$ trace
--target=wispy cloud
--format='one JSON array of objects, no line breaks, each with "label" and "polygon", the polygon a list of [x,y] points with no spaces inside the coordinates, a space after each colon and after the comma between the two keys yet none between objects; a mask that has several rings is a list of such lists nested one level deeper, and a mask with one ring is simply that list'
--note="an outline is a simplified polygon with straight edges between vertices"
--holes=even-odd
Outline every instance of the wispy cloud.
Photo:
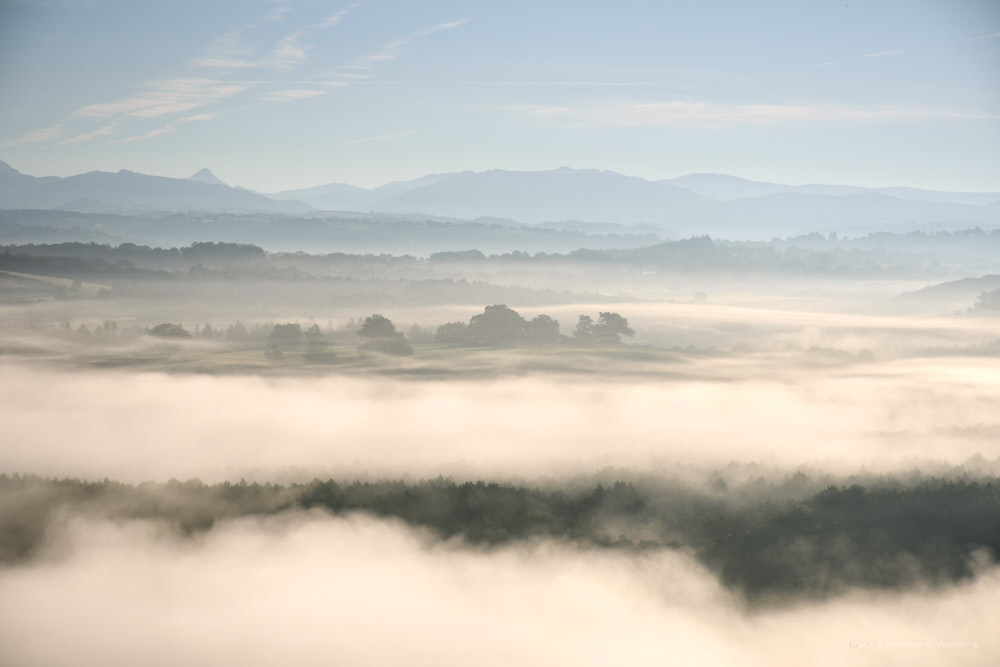
[{"label": "wispy cloud", "polygon": [[175,130],[175,123],[171,123],[161,128],[158,128],[141,135],[114,140],[108,143],[114,144],[127,143],[153,138],[171,133]]},{"label": "wispy cloud", "polygon": [[[335,26],[362,3],[350,4],[318,23],[308,25],[281,38],[262,56],[244,42],[243,33],[283,19],[293,12],[289,5],[282,3],[257,20],[220,35],[173,75],[148,81],[138,86],[140,92],[120,99],[89,104],[78,109],[66,120],[97,119],[104,121],[101,127],[81,133],[61,143],[79,143],[109,134],[116,123],[124,119],[153,119],[188,113],[239,95],[257,86],[284,87],[261,96],[264,101],[291,102],[319,96],[329,92],[320,88],[344,87],[366,80],[377,63],[397,58],[412,41],[440,31],[453,29],[466,23],[467,19],[438,24],[385,44],[379,51],[357,58],[338,68],[306,81],[265,81],[261,77],[236,79],[235,73],[250,69],[258,72],[280,74],[300,69],[308,63],[310,46],[306,40],[308,35]],[[52,141],[68,133],[65,124],[59,123],[5,142],[4,146]],[[139,135],[119,139],[110,143],[122,143],[161,136],[175,130],[177,125],[195,119],[207,119],[218,114],[201,114],[172,122]]]},{"label": "wispy cloud", "polygon": [[289,90],[276,91],[270,92],[263,96],[267,100],[279,102],[289,102],[301,100],[323,95],[327,93],[327,91],[311,89],[287,89]]},{"label": "wispy cloud", "polygon": [[147,85],[151,90],[142,94],[108,103],[95,104],[84,107],[76,111],[74,115],[101,118],[117,116],[154,117],[184,112],[210,103],[239,94],[252,86],[253,82],[237,82],[222,80],[191,78],[179,78],[151,82]]},{"label": "wispy cloud", "polygon": [[65,126],[61,123],[42,128],[10,140],[4,142],[3,146],[14,146],[23,144],[45,142],[53,140],[65,134],[66,130]]},{"label": "wispy cloud", "polygon": [[261,60],[259,64],[260,68],[288,71],[297,69],[308,62],[308,51],[312,46],[303,42],[303,38],[309,34],[324,30],[336,25],[352,11],[361,5],[361,3],[354,3],[336,12],[317,24],[305,27],[281,38]]},{"label": "wispy cloud", "polygon": [[114,144],[125,143],[129,143],[162,136],[170,133],[176,130],[177,125],[194,122],[200,122],[210,120],[216,118],[219,114],[197,114],[174,121],[162,127],[153,130],[141,135],[124,138],[108,142]]},{"label": "wispy cloud", "polygon": [[1000,37],[1000,32],[996,32],[998,33],[994,33],[977,36],[972,37],[968,38],[968,41],[975,41],[980,40],[991,39]]},{"label": "wispy cloud", "polygon": [[872,58],[876,58],[888,56],[893,56],[902,54],[904,52],[901,50],[886,50],[865,54],[865,57]]},{"label": "wispy cloud", "polygon": [[308,61],[307,51],[309,47],[300,42],[304,32],[300,30],[283,37],[267,54],[263,59],[261,65],[267,69],[275,69],[288,71],[296,69]]},{"label": "wispy cloud", "polygon": [[398,133],[388,134],[369,137],[344,142],[339,145],[343,146],[349,146],[372,142],[382,141],[417,134],[417,131],[407,131]]},{"label": "wispy cloud", "polygon": [[371,70],[380,63],[396,59],[402,53],[411,42],[438,32],[453,29],[468,23],[471,19],[462,19],[457,21],[443,23],[420,30],[409,35],[386,43],[379,51],[357,57],[333,71],[331,75],[336,76],[344,70],[365,71]]},{"label": "wispy cloud", "polygon": [[554,106],[550,107],[529,107],[524,109],[529,112],[538,116],[555,115],[559,116],[562,115],[572,114],[573,110],[569,107],[563,106]]},{"label": "wispy cloud", "polygon": [[329,72],[324,75],[324,80],[313,82],[318,84],[338,86],[343,85],[349,85],[353,83],[359,83],[364,81],[369,78],[368,74],[353,73],[347,72]]},{"label": "wispy cloud", "polygon": [[260,66],[253,58],[253,50],[243,43],[238,34],[234,32],[225,34],[215,39],[191,64],[194,68],[215,70],[223,72],[230,72],[246,68],[255,68]]},{"label": "wispy cloud", "polygon": [[320,29],[328,28],[338,23],[351,11],[361,5],[361,3],[354,3],[335,13],[316,26]]},{"label": "wispy cloud", "polygon": [[187,117],[177,122],[183,123],[196,122],[211,120],[216,118],[221,114],[209,113],[204,114],[199,114]]},{"label": "wispy cloud", "polygon": [[60,142],[61,145],[79,143],[89,141],[96,137],[108,135],[112,134],[115,128],[115,124],[111,124],[102,127],[90,132],[81,134]]},{"label": "wispy cloud", "polygon": [[508,81],[501,80],[497,81],[463,81],[457,83],[460,85],[479,86],[514,87],[585,87],[608,88],[623,88],[653,86],[669,86],[677,84],[662,82],[640,81],[597,81],[593,80],[569,81]]},{"label": "wispy cloud", "polygon": [[[306,30],[291,33],[282,38],[262,57],[256,56],[253,49],[245,44],[242,36],[245,32],[282,19],[292,11],[290,6],[283,4],[270,10],[258,20],[220,35],[175,75],[149,81],[139,86],[141,93],[120,99],[87,105],[71,114],[76,118],[110,119],[131,118],[158,118],[189,112],[243,93],[261,82],[232,79],[233,73],[247,69],[281,71],[293,70],[306,62],[308,47],[300,41]],[[203,114],[183,119],[140,135],[111,142],[118,143],[160,136],[174,130],[177,123],[217,116]],[[45,128],[18,139],[16,143],[53,140],[64,133]],[[110,133],[112,124],[81,134],[62,143],[82,142]],[[348,11],[350,7],[338,13],[338,20]],[[324,24],[333,25],[329,18]]]},{"label": "wispy cloud", "polygon": [[435,32],[452,29],[463,25],[469,23],[472,19],[466,18],[455,21],[443,23],[421,31],[417,34],[420,36],[426,36]]},{"label": "wispy cloud", "polygon": [[674,126],[723,129],[740,125],[763,124],[896,121],[934,119],[984,119],[992,116],[970,112],[917,107],[868,108],[829,104],[754,104],[748,105],[684,101],[653,102],[630,102],[578,107],[554,106],[532,106],[510,107],[513,109],[568,126],[579,127],[617,126],[622,127],[655,126]]},{"label": "wispy cloud", "polygon": [[269,23],[279,21],[292,11],[290,6],[286,4],[282,4],[272,9],[263,17],[262,22]]}]

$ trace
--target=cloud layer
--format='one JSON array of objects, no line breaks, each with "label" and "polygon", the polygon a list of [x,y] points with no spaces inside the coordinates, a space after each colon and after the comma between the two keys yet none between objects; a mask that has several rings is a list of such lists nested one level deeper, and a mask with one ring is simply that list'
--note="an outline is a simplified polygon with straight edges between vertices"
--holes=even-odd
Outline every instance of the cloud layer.
[{"label": "cloud layer", "polygon": [[154,523],[71,520],[48,558],[25,568],[0,570],[0,653],[9,664],[80,664],[216,665],[225,662],[259,665],[326,663],[439,665],[469,662],[482,665],[623,664],[774,665],[790,657],[814,665],[994,664],[1000,655],[992,623],[1000,582],[997,570],[985,572],[976,582],[934,596],[923,592],[886,595],[857,594],[826,603],[810,603],[783,610],[749,613],[694,561],[681,553],[665,551],[636,555],[580,550],[546,541],[488,552],[432,543],[423,533],[364,517],[332,518],[317,513],[225,523],[194,542],[180,543]]},{"label": "cloud layer", "polygon": [[9,364],[0,367],[0,417],[5,425],[7,444],[0,453],[0,471],[131,481],[200,478],[207,482],[245,477],[267,480],[321,476],[465,474],[490,477],[590,473],[606,466],[671,469],[678,462],[715,467],[731,460],[757,460],[785,466],[814,464],[835,471],[908,467],[927,459],[957,464],[976,454],[995,457],[996,397],[1000,391],[1000,372],[995,359],[976,357],[902,361],[840,368],[787,366],[775,357],[768,377],[758,377],[759,369],[737,363],[693,368],[691,376],[657,374],[645,379],[516,377],[492,381],[407,382],[359,377],[282,378],[166,375],[157,373],[59,372]]}]

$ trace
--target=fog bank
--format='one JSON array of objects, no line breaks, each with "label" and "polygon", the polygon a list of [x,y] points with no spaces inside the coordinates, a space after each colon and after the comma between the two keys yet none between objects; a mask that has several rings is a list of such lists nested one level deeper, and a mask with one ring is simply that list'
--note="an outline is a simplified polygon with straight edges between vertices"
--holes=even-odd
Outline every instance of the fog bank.
[{"label": "fog bank", "polygon": [[571,379],[542,376],[476,381],[404,382],[368,377],[274,378],[90,371],[64,372],[8,363],[0,365],[0,412],[6,443],[0,452],[0,471],[130,481],[200,478],[207,482],[244,477],[269,481],[364,474],[395,477],[452,474],[493,478],[593,472],[605,466],[654,468],[754,460],[788,466],[811,464],[836,472],[914,465],[914,460],[932,459],[955,465],[978,453],[990,459],[997,457],[997,400],[1000,395],[1000,359],[950,359],[887,363],[805,371],[773,366],[773,375],[733,366],[705,381],[705,369],[641,381],[604,378]]},{"label": "fog bank", "polygon": [[[1000,652],[991,620],[1000,588],[998,570],[985,571],[975,582],[946,590],[879,595],[859,593],[823,603],[804,603],[785,610],[750,613],[698,564],[681,552],[657,551],[641,555],[583,550],[544,541],[487,552],[433,541],[424,534],[393,523],[356,516],[344,518],[304,513],[262,520],[246,519],[223,523],[197,540],[181,542],[154,523],[71,520],[57,536],[48,556],[26,566],[0,570],[0,656],[6,664],[145,665],[291,664],[432,665],[469,663],[489,665],[620,664],[774,665],[792,656],[811,665],[997,664]],[[905,648],[878,646],[878,642],[927,642]],[[976,642],[947,648],[937,642]]]}]

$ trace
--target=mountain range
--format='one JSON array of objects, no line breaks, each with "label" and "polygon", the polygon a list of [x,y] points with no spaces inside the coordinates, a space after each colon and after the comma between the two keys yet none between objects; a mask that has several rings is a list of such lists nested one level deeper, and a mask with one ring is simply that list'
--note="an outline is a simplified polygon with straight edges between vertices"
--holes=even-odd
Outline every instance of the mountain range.
[{"label": "mountain range", "polygon": [[694,174],[666,180],[652,181],[606,171],[563,168],[545,171],[523,172],[498,170],[441,174],[365,189],[340,183],[272,194],[274,198],[299,200],[323,210],[368,210],[412,215],[425,214],[469,219],[485,216],[553,227],[576,228],[581,222],[653,227],[680,236],[703,234],[732,238],[763,239],[820,231],[826,232],[861,233],[884,229],[952,229],[1000,225],[1000,193],[976,193],[935,191],[901,187],[877,188],[837,185],[788,185],[756,181],[720,174]]},{"label": "mountain range", "polygon": [[902,187],[870,188],[858,186],[810,184],[796,186],[769,182],[756,181],[729,175],[709,173],[705,174],[692,174],[662,181],[675,186],[686,188],[704,196],[724,201],[778,194],[810,194],[839,196],[857,194],[876,194],[906,200],[974,205],[983,205],[1000,201],[1000,193],[992,192],[982,193],[939,191]]},{"label": "mountain range", "polygon": [[951,229],[1000,226],[1000,193],[945,192],[900,187],[877,188],[837,185],[789,185],[756,181],[720,174],[692,174],[672,179],[653,181],[602,170],[561,168],[543,171],[497,170],[435,174],[367,189],[340,182],[265,195],[227,185],[206,168],[185,179],[152,176],[129,171],[88,173],[64,178],[27,176],[0,161],[0,209],[59,209],[85,212],[194,211],[239,213],[260,212],[323,217],[322,211],[360,211],[474,220],[481,218],[513,224],[577,227],[585,222],[659,229],[667,235],[687,236],[705,234],[729,238],[760,239],[814,232],[863,233],[876,230]]},{"label": "mountain range", "polygon": [[[393,182],[370,190],[342,183],[334,183],[308,188],[283,191],[269,195],[275,199],[304,201],[319,209],[334,210],[370,209],[399,212],[414,205],[439,206],[437,201],[427,201],[429,195],[446,193],[449,182],[455,190],[471,186],[487,191],[478,193],[508,195],[514,185],[534,189],[564,186],[571,186],[573,196],[580,196],[582,189],[588,187],[616,187],[613,198],[636,195],[637,188],[644,188],[644,193],[662,197],[669,191],[676,197],[675,204],[685,201],[675,190],[679,188],[711,200],[728,201],[778,194],[810,194],[832,196],[859,194],[878,194],[896,199],[980,206],[1000,201],[1000,192],[977,193],[938,191],[903,187],[869,188],[858,186],[811,184],[798,186],[758,181],[722,174],[694,174],[657,181],[623,176],[612,171],[579,170],[564,167],[554,170],[530,172],[495,170],[477,173],[469,171],[429,175],[413,180]],[[448,205],[462,207],[461,198],[447,192]],[[421,196],[402,196],[414,190],[425,190]],[[542,217],[532,210],[528,216]],[[485,215],[478,209],[472,216]],[[480,197],[475,202],[481,206],[484,200]]]},{"label": "mountain range", "polygon": [[94,171],[64,178],[27,176],[0,161],[0,209],[60,209],[84,212],[173,211],[252,212],[300,213],[312,210],[310,206],[301,202],[278,201],[244,189],[229,187],[205,168],[186,180],[148,175],[126,170],[115,172]]}]

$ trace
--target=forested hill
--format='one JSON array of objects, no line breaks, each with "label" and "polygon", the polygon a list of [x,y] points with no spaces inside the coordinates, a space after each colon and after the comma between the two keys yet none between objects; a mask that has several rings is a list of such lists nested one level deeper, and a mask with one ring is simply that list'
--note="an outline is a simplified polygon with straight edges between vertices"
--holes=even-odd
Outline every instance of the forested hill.
[{"label": "forested hill", "polygon": [[310,510],[341,516],[361,512],[426,529],[439,540],[457,540],[484,548],[539,539],[567,541],[580,547],[634,550],[683,549],[691,552],[733,589],[757,603],[832,595],[854,587],[881,589],[946,584],[972,577],[977,566],[995,562],[1000,549],[1000,483],[995,477],[971,478],[967,474],[946,478],[828,480],[798,473],[770,481],[751,475],[741,484],[726,483],[721,473],[703,488],[660,478],[606,480],[590,485],[544,488],[486,481],[460,482],[442,478],[423,481],[324,481],[287,485],[238,482],[207,485],[199,481],[129,484],[0,475],[0,560],[10,563],[32,559],[45,543],[46,531],[68,514],[115,519],[160,521],[181,535],[198,535],[229,519]]}]

